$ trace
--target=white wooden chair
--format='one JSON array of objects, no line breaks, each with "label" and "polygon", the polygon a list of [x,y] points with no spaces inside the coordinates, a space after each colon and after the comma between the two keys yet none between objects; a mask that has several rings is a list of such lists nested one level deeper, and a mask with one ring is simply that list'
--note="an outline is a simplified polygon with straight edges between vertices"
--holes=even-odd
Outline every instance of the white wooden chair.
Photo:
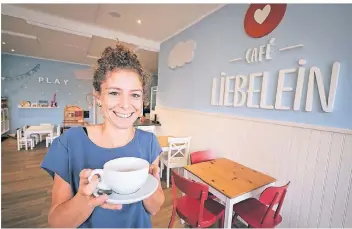
[{"label": "white wooden chair", "polygon": [[46,138],[46,147],[49,147],[49,144],[52,144],[53,140],[59,136],[60,136],[61,132],[61,128],[59,124],[57,127],[56,133],[55,131],[53,134],[53,136],[52,136],[49,134]]},{"label": "white wooden chair", "polygon": [[167,147],[167,151],[165,151],[161,154],[160,159],[161,164],[160,173],[161,173],[160,177],[162,177],[162,172],[164,168],[164,166],[166,166],[167,172],[167,188],[169,188],[170,169],[175,168],[181,168],[187,165],[189,162],[190,145],[191,137],[179,138],[173,137],[169,137],[168,139],[169,147]]},{"label": "white wooden chair", "polygon": [[17,142],[18,150],[19,152],[23,145],[24,147],[25,145],[25,149],[27,150],[29,145],[31,148],[31,150],[33,150],[34,144],[34,139],[29,137],[25,138],[22,134],[22,130],[20,129],[18,129],[17,132]]},{"label": "white wooden chair", "polygon": [[[38,144],[40,139],[40,135],[38,134],[31,134],[27,137],[33,138],[34,140],[34,145],[37,145]],[[27,128],[27,126],[26,124],[23,128],[23,132],[25,132]]]},{"label": "white wooden chair", "polygon": [[155,133],[155,126],[138,126],[137,128],[148,132]]}]

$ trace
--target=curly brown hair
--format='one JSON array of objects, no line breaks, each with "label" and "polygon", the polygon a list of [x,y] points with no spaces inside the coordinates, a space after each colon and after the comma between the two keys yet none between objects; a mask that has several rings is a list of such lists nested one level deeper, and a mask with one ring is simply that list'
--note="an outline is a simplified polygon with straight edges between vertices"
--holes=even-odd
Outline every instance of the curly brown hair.
[{"label": "curly brown hair", "polygon": [[97,61],[97,67],[94,72],[93,77],[93,86],[95,90],[100,93],[101,91],[101,85],[106,78],[107,73],[120,69],[126,69],[135,71],[139,76],[143,89],[143,94],[144,102],[148,102],[148,98],[149,88],[152,80],[152,76],[150,72],[144,69],[137,56],[134,52],[118,42],[114,48],[110,46],[106,48],[102,53],[101,57]]}]

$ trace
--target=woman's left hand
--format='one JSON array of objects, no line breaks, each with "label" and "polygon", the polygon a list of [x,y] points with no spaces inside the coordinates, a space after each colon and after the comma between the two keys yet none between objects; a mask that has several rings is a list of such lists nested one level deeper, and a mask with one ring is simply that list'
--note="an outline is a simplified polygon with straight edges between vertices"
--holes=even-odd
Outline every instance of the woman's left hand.
[{"label": "woman's left hand", "polygon": [[154,164],[151,164],[149,168],[149,173],[155,177],[155,178],[159,180],[160,178],[160,168]]},{"label": "woman's left hand", "polygon": [[161,206],[164,202],[165,198],[163,190],[161,186],[160,177],[160,170],[158,165],[159,163],[159,159],[157,159],[150,165],[149,169],[149,173],[155,177],[158,181],[158,187],[156,191],[149,197],[143,200],[144,205],[146,209],[151,215],[155,215],[160,209]]}]

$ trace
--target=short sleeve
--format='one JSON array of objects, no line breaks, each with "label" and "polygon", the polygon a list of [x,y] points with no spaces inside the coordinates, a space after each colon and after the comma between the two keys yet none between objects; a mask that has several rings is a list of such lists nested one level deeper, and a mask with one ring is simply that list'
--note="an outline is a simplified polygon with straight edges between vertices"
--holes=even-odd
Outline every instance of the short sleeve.
[{"label": "short sleeve", "polygon": [[69,159],[67,146],[63,144],[63,141],[61,136],[59,137],[54,139],[54,140],[43,160],[41,166],[41,168],[48,172],[53,179],[55,174],[57,174],[58,175],[67,182],[70,183],[69,176]]},{"label": "short sleeve", "polygon": [[153,163],[155,161],[162,151],[161,147],[160,146],[156,136],[153,133],[152,137],[151,148],[151,163]]}]

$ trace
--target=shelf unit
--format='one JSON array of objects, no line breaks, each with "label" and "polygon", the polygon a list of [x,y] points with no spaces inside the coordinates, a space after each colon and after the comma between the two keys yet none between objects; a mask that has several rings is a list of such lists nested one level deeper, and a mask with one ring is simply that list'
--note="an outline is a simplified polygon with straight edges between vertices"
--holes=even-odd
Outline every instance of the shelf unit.
[{"label": "shelf unit", "polygon": [[[7,100],[2,98],[1,99],[1,135],[6,134],[10,129],[9,108],[7,106]],[[3,106],[5,103],[6,105],[3,108]]]},{"label": "shelf unit", "polygon": [[51,109],[60,108],[58,107],[21,107],[19,104],[18,108],[23,109]]}]

